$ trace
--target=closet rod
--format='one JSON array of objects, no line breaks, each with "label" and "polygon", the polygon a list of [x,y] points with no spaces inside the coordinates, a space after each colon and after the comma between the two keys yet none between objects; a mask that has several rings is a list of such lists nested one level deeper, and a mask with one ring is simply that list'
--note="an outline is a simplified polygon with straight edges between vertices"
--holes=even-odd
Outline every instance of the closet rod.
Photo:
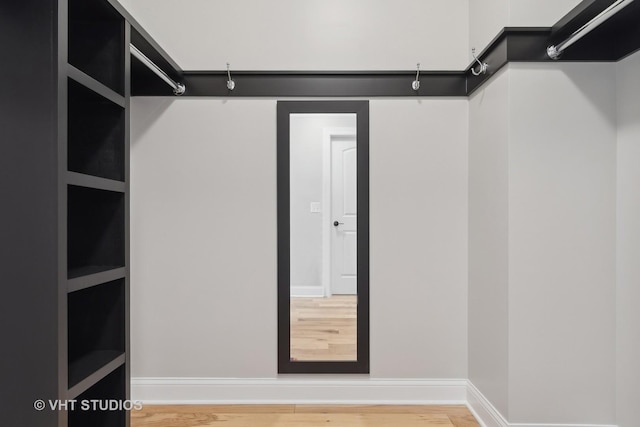
[{"label": "closet rod", "polygon": [[159,67],[138,49],[132,44],[130,46],[131,54],[138,59],[152,71],[157,75],[170,86],[173,88],[173,91],[176,96],[182,95],[186,89],[184,84],[176,82],[172,79]]},{"label": "closet rod", "polygon": [[567,39],[557,45],[552,45],[547,48],[547,54],[552,59],[558,59],[562,52],[596,28],[601,24],[616,14],[625,7],[635,0],[618,0],[576,31]]}]

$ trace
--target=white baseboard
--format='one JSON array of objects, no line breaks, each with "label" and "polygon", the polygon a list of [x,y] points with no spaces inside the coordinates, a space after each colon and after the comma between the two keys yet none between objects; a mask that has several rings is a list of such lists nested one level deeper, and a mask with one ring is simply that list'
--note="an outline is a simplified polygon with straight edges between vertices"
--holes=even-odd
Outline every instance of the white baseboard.
[{"label": "white baseboard", "polygon": [[138,400],[147,405],[160,404],[363,404],[393,405],[465,404],[483,427],[617,427],[612,425],[570,424],[510,423],[470,381],[463,379],[426,379],[310,378],[235,379],[231,378],[185,378],[164,377],[160,378],[132,378],[131,383],[132,400]]},{"label": "white baseboard", "polygon": [[541,424],[519,423],[512,423],[508,425],[511,427],[618,427],[614,425],[592,424]]},{"label": "white baseboard", "polygon": [[317,298],[324,297],[325,291],[323,286],[292,286],[289,294],[293,297],[313,297]]},{"label": "white baseboard", "polygon": [[483,427],[510,427],[509,424],[503,416],[479,390],[469,381],[468,383],[467,404],[470,410]]},{"label": "white baseboard", "polygon": [[613,425],[577,424],[555,424],[533,423],[509,423],[505,418],[479,390],[469,381],[467,395],[467,405],[482,427],[617,427]]},{"label": "white baseboard", "polygon": [[132,400],[139,400],[146,404],[392,404],[397,405],[420,404],[465,404],[468,380],[460,379],[359,379],[294,379],[290,378],[256,379],[186,378],[132,378],[131,385]]}]

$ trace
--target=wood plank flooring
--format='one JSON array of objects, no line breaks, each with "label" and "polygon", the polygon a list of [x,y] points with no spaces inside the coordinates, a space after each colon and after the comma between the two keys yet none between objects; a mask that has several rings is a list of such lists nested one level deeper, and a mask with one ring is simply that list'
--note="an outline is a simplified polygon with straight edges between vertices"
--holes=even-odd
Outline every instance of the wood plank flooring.
[{"label": "wood plank flooring", "polygon": [[357,336],[356,332],[357,312],[357,297],[353,295],[335,295],[328,298],[291,298],[291,357],[297,360],[357,360]]},{"label": "wood plank flooring", "polygon": [[140,411],[131,411],[131,427],[318,427],[322,426],[349,427],[481,427],[466,407],[461,405],[431,406],[344,405],[338,406],[304,405],[173,405],[171,406],[146,406]]}]

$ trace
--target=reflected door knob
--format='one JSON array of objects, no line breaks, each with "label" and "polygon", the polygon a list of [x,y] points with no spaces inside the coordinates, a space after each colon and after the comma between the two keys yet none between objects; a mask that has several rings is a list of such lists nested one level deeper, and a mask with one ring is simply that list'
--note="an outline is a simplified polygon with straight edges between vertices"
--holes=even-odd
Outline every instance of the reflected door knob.
[{"label": "reflected door knob", "polygon": [[336,227],[340,225],[344,225],[344,223],[342,223],[336,220],[336,221],[333,222],[333,225]]}]

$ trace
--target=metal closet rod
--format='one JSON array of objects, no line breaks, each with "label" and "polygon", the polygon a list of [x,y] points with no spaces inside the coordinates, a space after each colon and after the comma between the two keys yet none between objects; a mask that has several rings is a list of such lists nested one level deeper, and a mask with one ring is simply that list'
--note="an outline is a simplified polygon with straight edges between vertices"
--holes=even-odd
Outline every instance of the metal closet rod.
[{"label": "metal closet rod", "polygon": [[547,53],[550,58],[555,60],[561,55],[563,51],[575,43],[621,10],[635,0],[618,0],[606,9],[576,31],[567,39],[557,45],[552,45],[547,48]]},{"label": "metal closet rod", "polygon": [[182,95],[185,92],[186,88],[184,84],[175,81],[170,77],[159,67],[153,62],[137,48],[132,44],[130,42],[130,50],[132,55],[138,59],[152,71],[157,75],[170,86],[173,88],[173,91],[176,96]]}]

